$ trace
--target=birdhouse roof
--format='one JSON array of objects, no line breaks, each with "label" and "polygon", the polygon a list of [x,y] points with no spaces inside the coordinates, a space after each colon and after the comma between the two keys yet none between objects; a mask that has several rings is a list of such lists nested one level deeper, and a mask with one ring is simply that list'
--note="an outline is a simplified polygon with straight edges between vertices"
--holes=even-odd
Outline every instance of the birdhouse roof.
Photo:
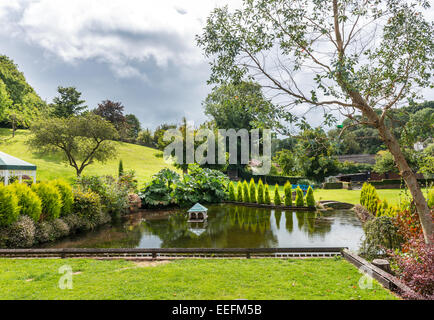
[{"label": "birdhouse roof", "polygon": [[188,210],[188,212],[206,212],[208,209],[203,206],[199,203],[196,203],[193,207]]}]

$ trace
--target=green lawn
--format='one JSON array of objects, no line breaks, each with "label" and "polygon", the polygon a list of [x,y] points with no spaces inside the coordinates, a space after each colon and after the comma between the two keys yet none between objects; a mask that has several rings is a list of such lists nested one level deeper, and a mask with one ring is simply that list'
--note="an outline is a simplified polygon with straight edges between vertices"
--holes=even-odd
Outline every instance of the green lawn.
[{"label": "green lawn", "polygon": [[[75,177],[75,170],[64,162],[62,162],[60,156],[52,156],[41,154],[31,152],[25,142],[28,138],[30,133],[28,130],[17,130],[15,138],[11,138],[11,129],[0,128],[0,150],[11,155],[37,165],[37,180],[46,180],[55,179],[60,177],[72,182]],[[117,175],[119,159],[123,159],[124,170],[134,169],[140,185],[161,169],[169,166],[160,158],[154,156],[158,151],[154,149],[142,146],[120,142],[116,142],[118,149],[118,157],[103,164],[96,162],[85,169],[83,175]]]},{"label": "green lawn", "polygon": [[[335,259],[316,259],[253,259],[179,260],[151,266],[123,260],[109,261],[102,261],[87,259],[30,259],[26,260],[16,259],[0,259],[0,299],[378,299],[380,300],[397,298],[374,280],[372,289],[361,289],[358,285],[361,275],[355,267],[341,258]],[[72,268],[73,289],[59,289],[58,284],[61,275],[57,270],[64,265],[68,265]]]}]

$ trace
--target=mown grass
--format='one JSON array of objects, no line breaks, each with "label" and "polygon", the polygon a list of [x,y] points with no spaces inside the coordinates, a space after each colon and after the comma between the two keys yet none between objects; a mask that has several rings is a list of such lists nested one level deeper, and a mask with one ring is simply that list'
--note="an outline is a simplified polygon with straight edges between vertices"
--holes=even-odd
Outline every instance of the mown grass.
[{"label": "mown grass", "polygon": [[[155,266],[140,266],[130,261],[102,261],[87,259],[30,259],[26,260],[16,259],[0,259],[0,299],[184,299],[329,299],[353,299],[360,300],[371,299],[388,300],[397,298],[374,280],[372,289],[361,289],[358,284],[361,275],[355,267],[342,259],[316,259],[265,259],[179,260]],[[58,270],[62,265],[70,265],[73,273],[73,289],[60,289],[58,285],[61,275]]]},{"label": "mown grass", "polygon": [[[71,182],[76,178],[75,169],[60,160],[63,158],[59,155],[55,156],[51,155],[37,153],[30,150],[28,145],[25,143],[28,139],[30,134],[29,130],[18,130],[15,137],[11,138],[11,129],[0,128],[0,150],[11,155],[34,164],[37,166],[37,179],[41,181],[62,178]],[[111,160],[103,163],[96,162],[90,165],[83,171],[83,175],[117,175],[119,160],[122,159],[125,170],[134,169],[136,173],[140,185],[149,180],[151,176],[163,168],[171,166],[164,162],[162,158],[154,157],[158,151],[154,149],[138,145],[120,142],[115,142],[117,146],[117,158]]]}]

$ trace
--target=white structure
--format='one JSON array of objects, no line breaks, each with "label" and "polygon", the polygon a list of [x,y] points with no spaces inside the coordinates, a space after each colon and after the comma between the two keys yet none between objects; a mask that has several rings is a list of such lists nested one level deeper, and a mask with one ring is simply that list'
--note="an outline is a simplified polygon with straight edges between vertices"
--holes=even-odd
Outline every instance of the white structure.
[{"label": "white structure", "polygon": [[4,185],[8,185],[10,178],[14,177],[18,177],[19,182],[21,183],[24,175],[25,176],[33,177],[33,182],[36,183],[36,169],[37,169],[36,165],[31,164],[27,162],[7,154],[0,151],[0,176],[4,182]]}]

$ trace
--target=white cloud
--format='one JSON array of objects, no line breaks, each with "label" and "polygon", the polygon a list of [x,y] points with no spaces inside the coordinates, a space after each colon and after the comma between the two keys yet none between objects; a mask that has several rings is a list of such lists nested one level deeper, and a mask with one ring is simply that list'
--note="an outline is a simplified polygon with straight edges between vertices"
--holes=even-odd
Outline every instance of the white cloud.
[{"label": "white cloud", "polygon": [[[230,0],[172,0],[154,1],[132,0],[25,0],[5,1],[0,2],[0,32],[12,34],[23,39],[33,45],[37,45],[67,62],[73,63],[82,60],[92,59],[109,64],[111,70],[120,77],[147,77],[136,67],[131,66],[132,63],[141,63],[153,59],[158,66],[165,67],[170,62],[185,66],[192,66],[205,62],[200,49],[196,47],[195,34],[200,33],[207,16],[216,5],[223,5]],[[239,1],[230,1],[231,6],[236,5]]]}]

